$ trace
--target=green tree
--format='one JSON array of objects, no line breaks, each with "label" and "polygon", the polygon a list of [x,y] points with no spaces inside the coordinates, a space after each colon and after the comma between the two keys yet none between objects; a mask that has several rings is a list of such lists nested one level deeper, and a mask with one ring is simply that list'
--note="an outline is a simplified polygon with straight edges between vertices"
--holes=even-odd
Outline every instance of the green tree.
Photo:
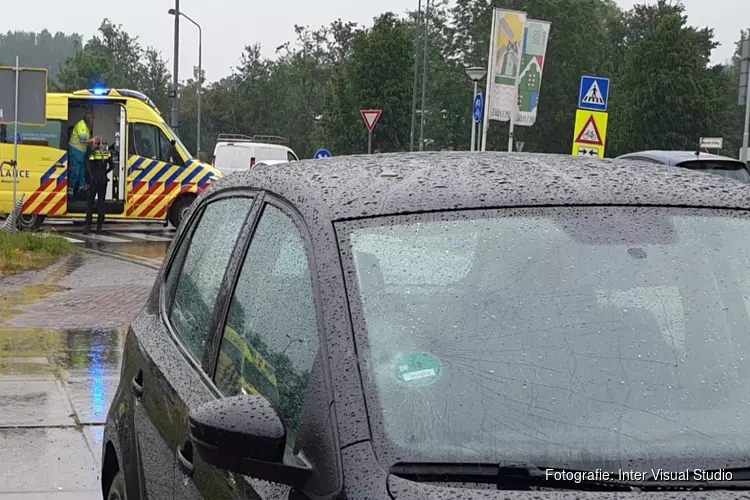
[{"label": "green tree", "polygon": [[[525,150],[555,153],[570,153],[580,77],[586,73],[609,77],[613,71],[612,58],[616,46],[614,42],[622,32],[619,28],[621,12],[610,0],[560,0],[553,2],[545,0],[458,0],[452,11],[454,35],[447,52],[450,56],[461,60],[464,66],[487,66],[493,8],[525,11],[530,18],[552,22],[546,55],[536,124],[531,127],[516,127],[516,137],[526,143]],[[508,124],[492,121],[488,135],[487,150],[505,150],[507,145]],[[466,135],[471,132],[466,126]]]},{"label": "green tree", "polygon": [[105,18],[99,28],[99,34],[93,37],[70,58],[66,62],[57,76],[57,89],[63,91],[71,91],[99,86],[114,88],[128,88],[145,92],[163,111],[167,104],[168,87],[170,75],[159,53],[152,48],[143,48],[136,37],[132,37],[119,26]]},{"label": "green tree", "polygon": [[71,57],[75,55],[76,51],[81,47],[82,39],[81,35],[75,33],[70,35],[58,31],[53,35],[46,29],[38,33],[17,31],[0,34],[0,65],[15,66],[15,59],[18,55],[20,66],[46,68],[49,72],[50,81],[54,79],[60,66]]},{"label": "green tree", "polygon": [[699,137],[713,135],[721,125],[714,112],[722,98],[715,84],[717,78],[707,68],[710,54],[711,34],[706,32],[701,33],[687,26],[685,18],[675,13],[669,13],[662,16],[652,31],[644,30],[642,36],[633,43],[626,56],[621,74],[613,86],[618,94],[611,117],[617,121],[618,134],[610,140],[609,151],[610,155],[646,149],[690,149],[697,148]]},{"label": "green tree", "polygon": [[373,148],[382,151],[398,151],[408,149],[411,114],[411,98],[414,58],[413,53],[414,41],[411,26],[391,13],[386,13],[376,19],[372,29],[358,32],[353,38],[351,54],[334,73],[331,78],[323,122],[328,140],[332,149],[338,154],[362,153],[367,151],[367,132],[360,115],[360,110],[371,108],[383,110],[383,115],[373,135]]}]

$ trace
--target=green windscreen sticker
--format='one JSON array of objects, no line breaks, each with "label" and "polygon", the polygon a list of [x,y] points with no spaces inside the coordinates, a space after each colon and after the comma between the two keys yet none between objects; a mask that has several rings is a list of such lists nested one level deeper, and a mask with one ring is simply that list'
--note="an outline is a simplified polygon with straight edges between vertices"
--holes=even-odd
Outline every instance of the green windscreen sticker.
[{"label": "green windscreen sticker", "polygon": [[415,353],[400,358],[396,363],[396,377],[402,383],[409,386],[420,386],[429,385],[437,381],[441,374],[441,366],[439,360],[435,357],[429,354],[423,353]]}]

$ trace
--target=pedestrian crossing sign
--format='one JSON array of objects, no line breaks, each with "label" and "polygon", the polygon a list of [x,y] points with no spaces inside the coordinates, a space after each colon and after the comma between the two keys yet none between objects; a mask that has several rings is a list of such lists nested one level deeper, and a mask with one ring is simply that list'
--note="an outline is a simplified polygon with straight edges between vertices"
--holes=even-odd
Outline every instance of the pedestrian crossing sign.
[{"label": "pedestrian crossing sign", "polygon": [[579,156],[603,158],[606,141],[606,135],[608,120],[608,114],[606,113],[579,109],[576,114],[576,118],[574,131],[573,156]]},{"label": "pedestrian crossing sign", "polygon": [[607,111],[609,90],[610,83],[609,79],[600,77],[583,76],[581,79],[578,107],[584,109],[595,111]]}]

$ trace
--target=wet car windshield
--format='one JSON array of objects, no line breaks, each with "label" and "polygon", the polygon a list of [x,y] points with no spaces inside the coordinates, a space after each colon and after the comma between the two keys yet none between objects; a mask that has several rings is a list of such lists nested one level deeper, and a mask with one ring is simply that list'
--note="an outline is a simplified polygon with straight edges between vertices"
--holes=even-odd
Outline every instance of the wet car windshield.
[{"label": "wet car windshield", "polygon": [[733,459],[747,462],[750,394],[750,247],[750,217],[731,211],[643,208],[591,207],[521,209],[410,216],[345,223],[344,260],[354,267],[357,283],[352,285],[352,309],[371,423],[386,461],[496,462],[517,459],[537,464],[619,468],[637,464],[667,467],[689,456],[701,467],[722,467]]}]

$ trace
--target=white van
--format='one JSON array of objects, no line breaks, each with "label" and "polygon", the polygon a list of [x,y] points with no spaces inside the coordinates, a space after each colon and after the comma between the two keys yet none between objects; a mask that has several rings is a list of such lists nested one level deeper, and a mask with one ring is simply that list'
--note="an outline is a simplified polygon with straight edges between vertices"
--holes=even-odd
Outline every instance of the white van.
[{"label": "white van", "polygon": [[284,137],[264,135],[246,136],[239,134],[220,134],[214,150],[212,162],[213,166],[226,175],[238,171],[245,171],[261,162],[271,161],[280,162],[299,161],[297,155],[288,147],[284,145],[289,142]]}]

